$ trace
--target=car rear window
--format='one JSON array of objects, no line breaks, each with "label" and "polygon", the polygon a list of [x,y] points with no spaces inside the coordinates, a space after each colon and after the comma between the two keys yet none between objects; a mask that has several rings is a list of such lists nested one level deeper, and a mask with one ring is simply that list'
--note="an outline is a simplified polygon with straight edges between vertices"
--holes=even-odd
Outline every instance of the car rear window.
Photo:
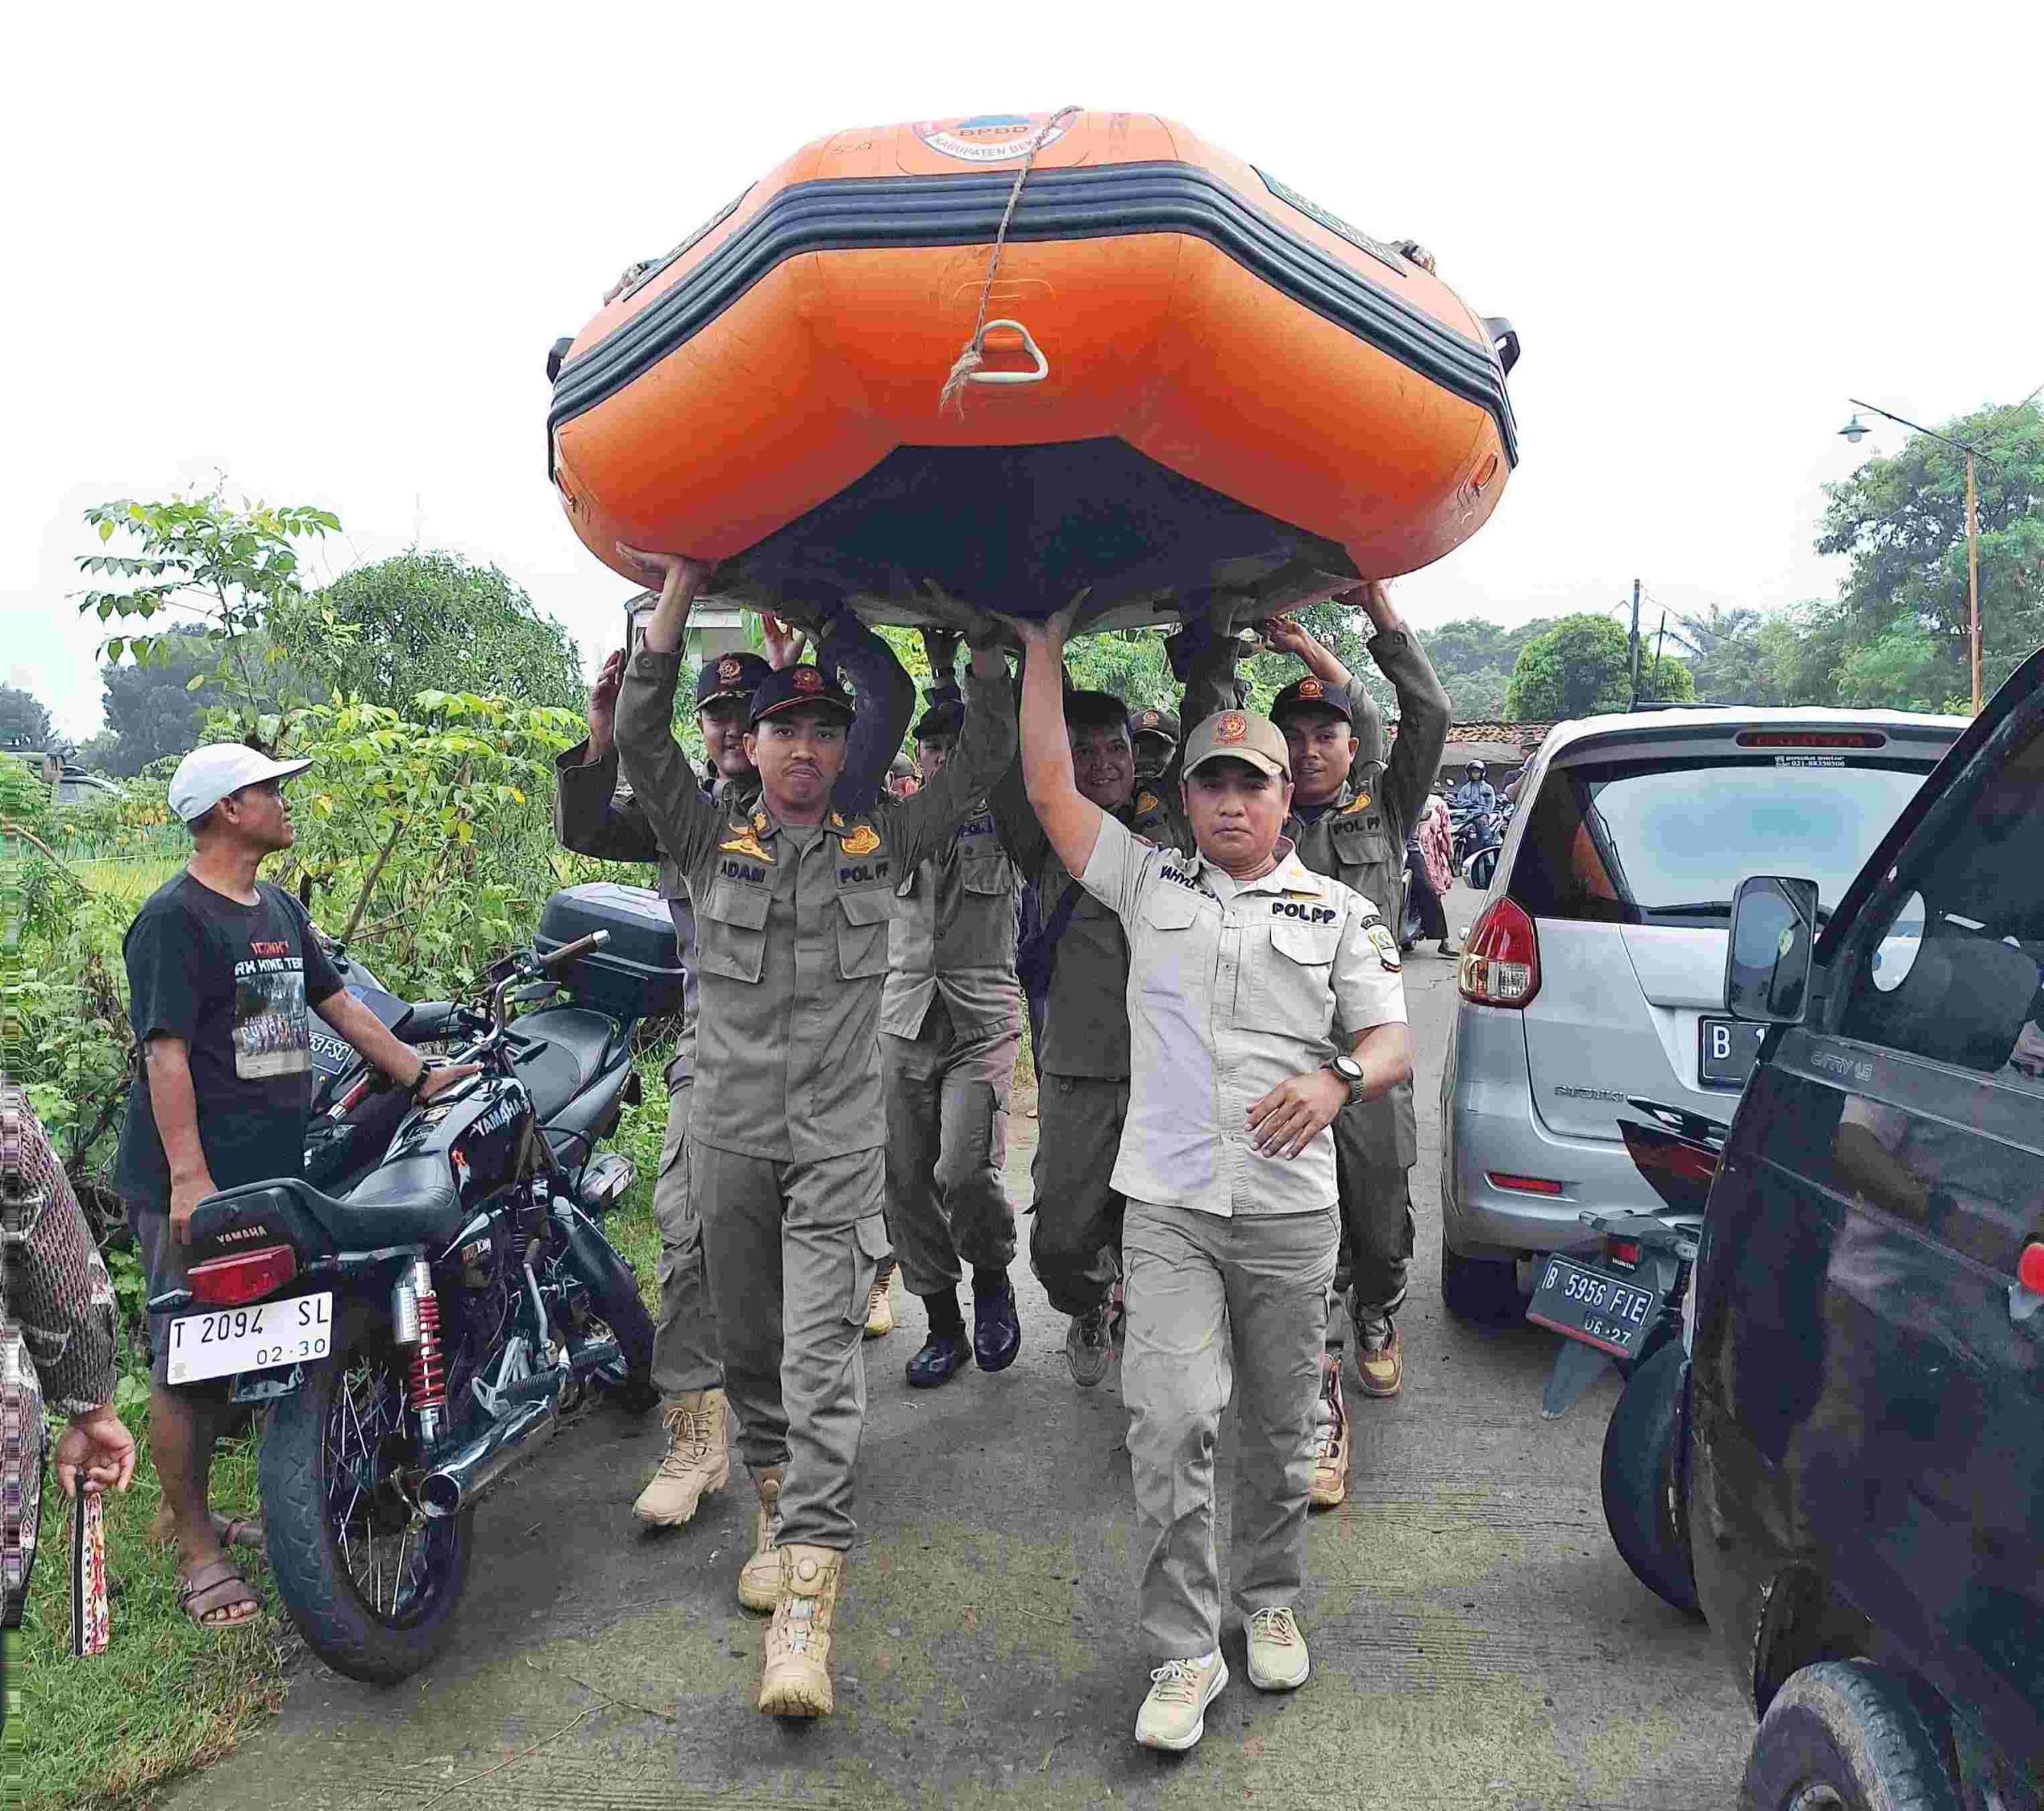
[{"label": "car rear window", "polygon": [[1510,893],[1534,917],[1630,924],[1725,925],[1739,880],[1753,874],[1782,874],[1816,880],[1824,906],[1834,905],[1934,763],[1882,758],[1828,758],[1820,765],[1806,757],[1759,755],[1575,764],[1551,770],[1536,798],[1515,859]]}]

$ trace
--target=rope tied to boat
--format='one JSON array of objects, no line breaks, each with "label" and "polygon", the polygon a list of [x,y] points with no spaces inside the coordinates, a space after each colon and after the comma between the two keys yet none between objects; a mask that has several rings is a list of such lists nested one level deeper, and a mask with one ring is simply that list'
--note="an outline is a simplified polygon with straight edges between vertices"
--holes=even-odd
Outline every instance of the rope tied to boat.
[{"label": "rope tied to boat", "polygon": [[983,336],[986,328],[988,307],[1001,260],[1006,236],[1021,192],[1037,153],[1049,137],[1068,117],[1082,113],[1082,105],[1067,105],[1051,115],[1030,141],[1024,152],[1001,218],[979,299],[974,327],[949,372],[940,396],[938,412],[953,406],[962,418],[964,387],[984,363]]}]

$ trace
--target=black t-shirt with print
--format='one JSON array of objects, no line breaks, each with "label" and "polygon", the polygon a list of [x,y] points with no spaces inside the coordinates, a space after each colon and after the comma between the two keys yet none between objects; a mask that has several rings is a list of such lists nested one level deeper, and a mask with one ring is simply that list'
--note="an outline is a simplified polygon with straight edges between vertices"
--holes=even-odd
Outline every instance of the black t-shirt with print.
[{"label": "black t-shirt with print", "polygon": [[[139,1047],[153,1033],[172,1035],[188,1046],[200,1143],[213,1183],[220,1190],[302,1171],[312,1086],[310,1009],[339,991],[343,985],[298,903],[279,887],[258,882],[259,903],[244,906],[180,872],[145,902],[123,944],[131,993],[130,1021]],[[116,1191],[141,1207],[167,1211],[170,1195],[169,1170],[153,1112],[146,1071],[138,1060],[115,1169]]]}]

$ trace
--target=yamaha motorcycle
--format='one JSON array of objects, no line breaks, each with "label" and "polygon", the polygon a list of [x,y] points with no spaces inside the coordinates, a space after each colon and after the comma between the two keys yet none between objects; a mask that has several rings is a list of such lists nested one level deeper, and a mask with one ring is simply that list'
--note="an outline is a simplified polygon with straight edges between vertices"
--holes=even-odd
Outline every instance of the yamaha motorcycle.
[{"label": "yamaha motorcycle", "polygon": [[[551,950],[510,956],[487,971],[473,999],[424,1017],[479,1074],[419,1107],[400,1100],[394,1130],[358,1174],[354,1165],[378,1135],[339,1157],[338,1193],[304,1174],[249,1185],[209,1197],[194,1210],[186,1286],[150,1304],[173,1314],[166,1353],[172,1383],[232,1376],[236,1399],[269,1404],[258,1468],[269,1558],[284,1604],[311,1649],[335,1670],[369,1682],[394,1683],[426,1666],[448,1641],[467,1576],[477,1502],[595,1390],[615,1393],[628,1409],[649,1407],[652,1326],[632,1271],[603,1234],[603,1218],[635,1179],[628,1159],[595,1152],[640,1088],[632,1062],[632,1020],[577,1005],[509,1016],[513,997],[548,998],[560,980],[599,981],[608,930],[596,929]],[[346,1124],[376,1092],[363,1075],[340,1091],[325,1086],[327,1124]]]}]

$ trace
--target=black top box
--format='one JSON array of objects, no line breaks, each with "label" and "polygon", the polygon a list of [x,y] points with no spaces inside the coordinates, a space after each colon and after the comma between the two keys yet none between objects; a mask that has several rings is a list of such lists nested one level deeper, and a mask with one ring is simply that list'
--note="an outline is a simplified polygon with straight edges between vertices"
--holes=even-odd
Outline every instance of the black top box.
[{"label": "black top box", "polygon": [[608,944],[569,963],[556,977],[580,1003],[621,1019],[644,1017],[680,1010],[684,999],[685,975],[673,922],[667,904],[654,890],[597,881],[555,893],[545,904],[534,945],[543,956],[597,929],[610,933]]}]

